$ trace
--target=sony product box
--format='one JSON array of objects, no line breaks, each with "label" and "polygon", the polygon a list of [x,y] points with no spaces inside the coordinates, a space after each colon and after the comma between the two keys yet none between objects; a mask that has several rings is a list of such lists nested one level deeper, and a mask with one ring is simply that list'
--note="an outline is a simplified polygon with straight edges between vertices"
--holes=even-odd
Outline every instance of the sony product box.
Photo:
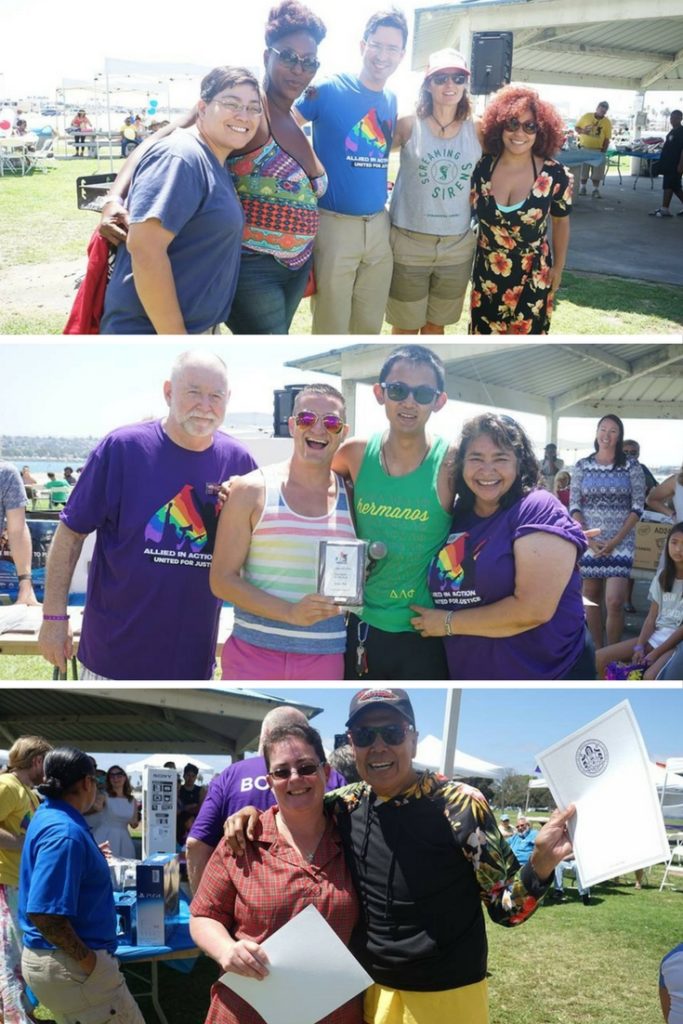
[{"label": "sony product box", "polygon": [[167,944],[166,919],[177,915],[179,894],[179,862],[176,854],[157,854],[149,857],[137,865],[137,893],[136,916],[137,946],[162,946]]},{"label": "sony product box", "polygon": [[114,897],[117,929],[116,936],[118,945],[135,945],[135,918],[136,894],[130,890],[126,892],[115,892]]},{"label": "sony product box", "polygon": [[648,570],[653,572],[657,569],[664,546],[671,528],[671,522],[665,523],[639,521],[635,529],[635,553],[633,565],[636,569]]}]

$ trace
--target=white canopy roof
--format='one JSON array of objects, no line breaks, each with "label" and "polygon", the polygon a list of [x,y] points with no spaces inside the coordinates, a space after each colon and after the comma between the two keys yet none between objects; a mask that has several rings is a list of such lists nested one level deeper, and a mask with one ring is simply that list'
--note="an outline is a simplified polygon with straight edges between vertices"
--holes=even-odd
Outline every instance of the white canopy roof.
[{"label": "white canopy roof", "polygon": [[[473,756],[456,749],[452,769],[446,773],[453,776],[468,777],[480,777],[494,779],[501,779],[505,771],[504,768]],[[418,744],[414,763],[416,767],[438,770],[441,764],[442,740],[433,735],[427,735]]]}]

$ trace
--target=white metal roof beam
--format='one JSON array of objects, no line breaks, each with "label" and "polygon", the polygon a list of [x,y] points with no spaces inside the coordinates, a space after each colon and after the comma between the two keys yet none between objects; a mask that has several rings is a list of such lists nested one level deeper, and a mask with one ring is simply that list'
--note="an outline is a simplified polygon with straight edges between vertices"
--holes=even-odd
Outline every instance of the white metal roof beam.
[{"label": "white metal roof beam", "polygon": [[631,375],[632,367],[629,362],[597,344],[574,344],[570,345],[562,345],[563,350],[570,356],[578,356],[583,361],[595,362],[626,376]]},{"label": "white metal roof beam", "polygon": [[551,415],[551,406],[546,398],[513,388],[491,384],[483,380],[475,380],[458,375],[453,377],[450,370],[447,375],[446,389],[450,400],[466,402],[497,408],[504,408],[547,416]]},{"label": "white metal roof beam", "polygon": [[[551,403],[554,411],[558,412],[576,404],[602,394],[611,387],[622,382],[624,378],[622,373],[610,372],[556,396]],[[633,381],[655,370],[663,368],[672,363],[683,363],[683,353],[680,345],[655,345],[652,351],[633,361],[628,377],[629,381]],[[667,408],[673,403],[666,403]],[[624,397],[623,402],[629,401]]]},{"label": "white metal roof beam", "polygon": [[634,400],[597,397],[593,401],[580,403],[563,409],[561,415],[575,417],[589,417],[595,415],[604,415],[608,410],[632,419],[655,419],[673,421],[683,421],[683,402],[677,401],[672,402],[632,401]]},{"label": "white metal roof beam", "polygon": [[[511,31],[528,28],[531,21],[539,29],[545,27],[556,28],[577,23],[577,5],[568,3],[564,0],[532,0],[528,3],[517,5],[502,4],[498,6],[485,4],[481,5],[454,6],[453,15],[467,12],[472,31],[505,29]],[[602,22],[614,24],[629,20],[640,21],[658,18],[671,18],[680,17],[681,11],[680,0],[649,0],[645,6],[642,0],[594,0],[589,4],[581,4],[581,21],[585,27]]]},{"label": "white metal roof beam", "polygon": [[644,90],[649,88],[660,79],[683,63],[683,49],[677,52],[669,61],[660,64],[648,74],[643,77],[640,87]]},{"label": "white metal roof beam", "polygon": [[[631,48],[607,47],[599,44],[583,43],[540,42],[532,46],[537,53],[541,48],[544,52],[566,54],[575,54],[587,57],[615,58],[621,60],[632,60],[661,62],[668,59],[668,64],[662,66],[668,69],[672,66],[670,62],[675,60],[675,55],[654,51],[644,51]],[[519,54],[520,47],[516,45],[515,50]]]},{"label": "white metal roof beam", "polygon": [[[606,88],[634,91],[641,91],[641,79],[633,78],[610,77],[599,73],[581,73],[540,71],[535,69],[525,69],[513,64],[513,77],[516,82],[527,82],[537,84],[545,84],[589,87],[602,90]],[[663,82],[658,85],[658,89],[673,89],[676,84]]]}]

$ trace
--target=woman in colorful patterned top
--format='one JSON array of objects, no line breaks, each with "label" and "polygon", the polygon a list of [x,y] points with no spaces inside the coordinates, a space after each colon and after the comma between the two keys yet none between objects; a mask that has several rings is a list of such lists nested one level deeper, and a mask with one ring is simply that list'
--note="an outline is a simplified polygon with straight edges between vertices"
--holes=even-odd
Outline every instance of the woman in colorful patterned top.
[{"label": "woman in colorful patterned top", "polygon": [[239,334],[286,334],[304,292],[311,268],[313,244],[319,221],[317,202],[328,186],[325,171],[292,112],[292,104],[310,83],[318,68],[317,48],[327,32],[320,18],[296,0],[283,0],[270,13],[266,28],[264,117],[248,151],[230,159],[229,166],[246,219],[239,281],[231,312],[227,322],[232,332]]},{"label": "woman in colorful patterned top", "polygon": [[[486,109],[482,121],[485,155],[475,169],[472,184],[472,205],[479,222],[478,246],[475,258],[471,296],[470,334],[548,334],[555,292],[559,287],[569,241],[569,220],[573,178],[551,155],[561,148],[563,138],[562,121],[554,107],[540,99],[534,91],[525,87],[507,86],[498,93]],[[548,217],[552,219],[552,255],[547,236]]]},{"label": "woman in colorful patterned top", "polygon": [[424,636],[443,636],[451,679],[535,680],[540,679],[595,679],[594,650],[586,629],[578,562],[587,545],[582,531],[556,497],[538,486],[539,468],[530,441],[520,426],[511,417],[485,413],[465,423],[454,459],[455,508],[449,537],[429,567],[428,580],[435,609],[413,606],[416,615],[411,624]]},{"label": "woman in colorful patterned top", "polygon": [[612,413],[602,417],[598,422],[593,454],[578,460],[572,474],[569,509],[572,515],[585,529],[599,528],[599,535],[591,539],[580,564],[584,596],[593,603],[586,608],[587,622],[597,649],[603,647],[602,630],[602,601],[606,606],[606,644],[611,645],[621,641],[624,622],[624,609],[635,549],[635,527],[644,509],[645,499],[645,479],[643,471],[637,460],[628,458],[623,451],[624,428],[621,419]]}]

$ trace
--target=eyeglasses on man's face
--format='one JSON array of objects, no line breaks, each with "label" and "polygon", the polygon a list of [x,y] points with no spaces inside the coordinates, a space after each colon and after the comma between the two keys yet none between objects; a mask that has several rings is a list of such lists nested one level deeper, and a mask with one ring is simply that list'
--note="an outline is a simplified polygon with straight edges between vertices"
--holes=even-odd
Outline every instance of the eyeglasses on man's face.
[{"label": "eyeglasses on man's face", "polygon": [[305,429],[310,429],[320,421],[328,432],[336,435],[342,431],[345,425],[343,418],[336,414],[327,414],[321,415],[309,410],[300,410],[294,417],[296,425],[300,428]]},{"label": "eyeglasses on man's face", "polygon": [[382,740],[389,746],[400,746],[408,734],[414,731],[413,726],[408,724],[397,724],[378,726],[357,726],[349,728],[349,733],[355,746],[361,748],[369,747],[375,740],[377,736],[381,736]]},{"label": "eyeglasses on man's face", "polygon": [[280,51],[274,47],[270,46],[269,51],[275,54],[280,62],[290,70],[294,70],[300,65],[303,72],[308,74],[312,74],[316,72],[320,66],[320,61],[316,58],[307,56],[301,58],[293,49],[287,48]]},{"label": "eyeglasses on man's face", "polygon": [[403,54],[403,49],[395,45],[385,45],[372,41],[368,41],[366,44],[366,48],[376,55],[385,54],[390,57],[397,58]]},{"label": "eyeglasses on man's face", "polygon": [[414,387],[400,381],[388,383],[383,383],[380,385],[385,394],[390,400],[398,402],[404,401],[410,394],[418,404],[425,405],[431,404],[441,393],[438,389],[425,385],[418,385]]}]

